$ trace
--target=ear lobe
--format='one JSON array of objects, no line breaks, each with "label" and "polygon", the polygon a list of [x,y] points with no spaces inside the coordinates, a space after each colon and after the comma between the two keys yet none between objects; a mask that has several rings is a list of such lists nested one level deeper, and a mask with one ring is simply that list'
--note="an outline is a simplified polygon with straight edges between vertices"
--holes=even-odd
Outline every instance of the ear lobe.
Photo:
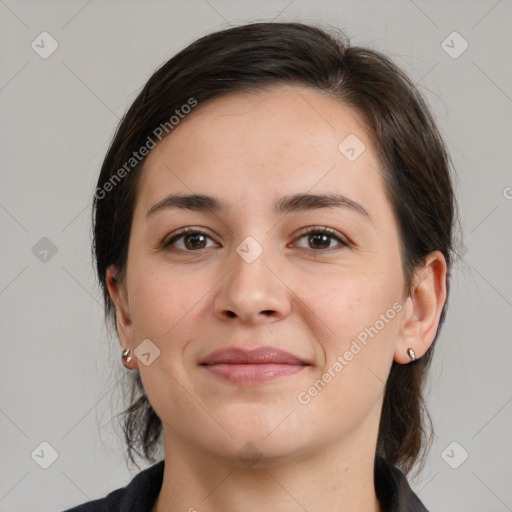
[{"label": "ear lobe", "polygon": [[111,298],[115,306],[116,314],[116,320],[118,335],[123,348],[129,348],[133,346],[133,333],[132,324],[127,297],[126,288],[124,284],[118,280],[116,268],[112,265],[108,267],[106,274],[106,283]]},{"label": "ear lobe", "polygon": [[397,363],[404,364],[411,362],[408,352],[409,347],[413,349],[418,359],[425,354],[435,338],[439,324],[440,316],[447,297],[446,281],[447,267],[446,261],[441,251],[436,251],[428,255],[425,265],[416,271],[413,291],[406,300],[401,321],[394,358]]}]

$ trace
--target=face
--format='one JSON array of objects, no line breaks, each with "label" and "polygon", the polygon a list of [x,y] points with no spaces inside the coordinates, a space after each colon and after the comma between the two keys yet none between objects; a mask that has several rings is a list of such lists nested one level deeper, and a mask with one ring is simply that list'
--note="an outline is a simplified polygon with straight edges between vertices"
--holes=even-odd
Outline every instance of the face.
[{"label": "face", "polygon": [[[357,111],[320,92],[304,87],[278,86],[254,93],[234,93],[199,106],[148,155],[138,191],[130,237],[126,278],[122,284],[118,326],[122,345],[134,349],[145,340],[146,359],[137,363],[148,399],[164,425],[164,443],[193,447],[204,454],[236,460],[250,446],[266,461],[305,456],[330,448],[368,445],[368,439],[376,439],[385,384],[396,350],[405,308],[398,227],[382,181],[382,170],[365,124]],[[195,194],[214,198],[219,208],[207,207],[208,201],[164,201],[171,195]],[[236,348],[240,351],[212,357],[212,353]],[[262,352],[247,360],[247,351],[264,348]]]}]

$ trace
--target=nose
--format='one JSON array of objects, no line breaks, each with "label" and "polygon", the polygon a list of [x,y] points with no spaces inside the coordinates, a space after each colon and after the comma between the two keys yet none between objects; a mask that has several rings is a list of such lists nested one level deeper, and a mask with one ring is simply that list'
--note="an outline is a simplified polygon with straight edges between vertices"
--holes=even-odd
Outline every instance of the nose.
[{"label": "nose", "polygon": [[244,258],[242,252],[233,251],[226,263],[231,269],[221,282],[214,303],[215,315],[222,321],[236,321],[246,324],[254,324],[274,321],[285,318],[290,313],[291,307],[290,301],[292,294],[285,281],[282,270],[278,264],[278,258],[272,258],[270,252],[264,250],[256,259]]}]

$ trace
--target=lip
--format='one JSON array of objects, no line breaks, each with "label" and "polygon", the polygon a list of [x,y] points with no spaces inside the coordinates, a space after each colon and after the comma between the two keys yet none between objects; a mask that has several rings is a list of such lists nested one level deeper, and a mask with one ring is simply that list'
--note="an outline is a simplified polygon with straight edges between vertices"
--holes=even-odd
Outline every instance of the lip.
[{"label": "lip", "polygon": [[202,365],[227,364],[272,364],[307,365],[307,362],[294,355],[277,348],[271,347],[261,347],[251,350],[235,347],[216,351],[215,350],[198,363]]},{"label": "lip", "polygon": [[220,379],[233,383],[247,385],[252,385],[266,382],[295,374],[311,365],[306,361],[285,351],[272,347],[262,347],[250,350],[236,347],[213,352],[198,363]]}]

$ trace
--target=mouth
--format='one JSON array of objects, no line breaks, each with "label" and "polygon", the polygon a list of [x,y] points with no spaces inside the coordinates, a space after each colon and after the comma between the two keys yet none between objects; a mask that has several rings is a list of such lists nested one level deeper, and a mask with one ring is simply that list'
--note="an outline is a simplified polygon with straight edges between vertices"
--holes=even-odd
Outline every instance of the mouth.
[{"label": "mouth", "polygon": [[280,378],[293,375],[303,370],[310,365],[308,362],[292,354],[273,347],[263,347],[249,351],[239,348],[234,348],[217,351],[212,353],[198,363],[215,376],[225,381],[241,385],[253,385],[268,382]]}]

